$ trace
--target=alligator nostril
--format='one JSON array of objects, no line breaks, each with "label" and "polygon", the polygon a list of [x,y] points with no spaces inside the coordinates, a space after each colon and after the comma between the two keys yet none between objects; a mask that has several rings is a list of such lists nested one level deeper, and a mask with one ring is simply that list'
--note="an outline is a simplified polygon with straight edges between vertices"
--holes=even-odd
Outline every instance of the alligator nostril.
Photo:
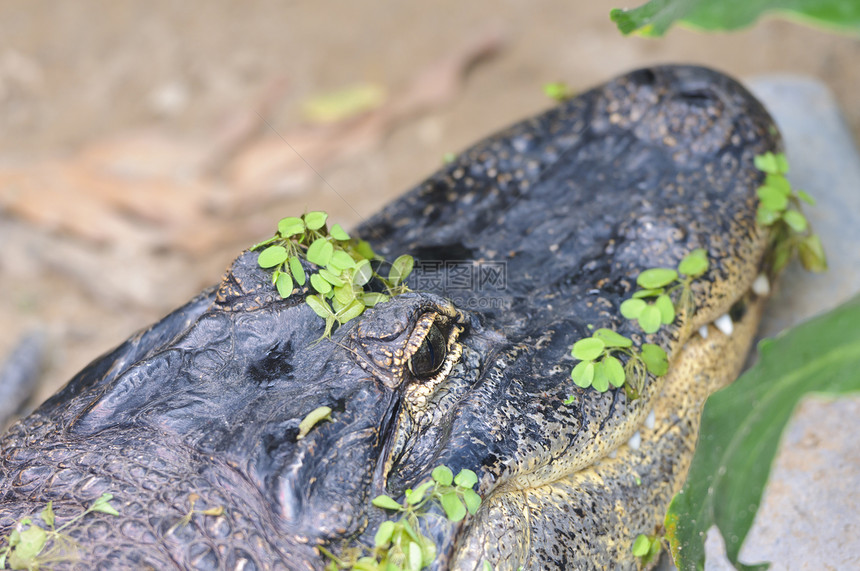
[{"label": "alligator nostril", "polygon": [[650,85],[654,84],[656,80],[656,76],[652,69],[646,68],[644,69],[636,70],[630,74],[632,79],[634,83],[641,85]]},{"label": "alligator nostril", "polygon": [[693,102],[704,102],[714,100],[714,95],[709,89],[689,89],[681,92],[680,95],[683,99]]}]

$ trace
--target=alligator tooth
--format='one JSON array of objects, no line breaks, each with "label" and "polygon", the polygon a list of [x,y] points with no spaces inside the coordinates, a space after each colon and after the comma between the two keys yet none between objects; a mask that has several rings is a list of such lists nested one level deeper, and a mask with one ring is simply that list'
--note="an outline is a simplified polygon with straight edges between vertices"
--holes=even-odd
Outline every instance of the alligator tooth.
[{"label": "alligator tooth", "polygon": [[645,421],[645,425],[647,429],[651,430],[655,427],[655,423],[656,419],[654,408],[649,413]]},{"label": "alligator tooth", "polygon": [[640,446],[641,442],[641,435],[639,431],[635,432],[628,441],[628,445],[631,449],[638,450]]},{"label": "alligator tooth", "polygon": [[723,314],[714,321],[714,325],[727,336],[731,336],[733,329],[733,324],[731,319],[728,314]]},{"label": "alligator tooth", "polygon": [[768,278],[765,274],[759,274],[752,284],[751,288],[754,293],[759,296],[767,296],[770,292],[770,286]]},{"label": "alligator tooth", "polygon": [[707,339],[708,335],[708,325],[704,325],[699,328],[698,332],[699,334],[703,339]]}]

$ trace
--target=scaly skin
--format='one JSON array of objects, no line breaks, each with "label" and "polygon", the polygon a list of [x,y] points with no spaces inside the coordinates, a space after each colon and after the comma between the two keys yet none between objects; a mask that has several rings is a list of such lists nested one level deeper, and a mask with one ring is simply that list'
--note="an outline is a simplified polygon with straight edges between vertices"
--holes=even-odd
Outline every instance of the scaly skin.
[{"label": "scaly skin", "polygon": [[[478,144],[358,230],[387,259],[406,252],[416,257],[412,289],[339,328],[330,342],[315,343],[324,325],[303,301],[305,290],[281,301],[253,253],[242,253],[220,284],[86,368],[34,414],[13,426],[3,438],[0,468],[0,534],[53,499],[59,522],[104,492],[112,492],[123,516],[89,515],[69,530],[81,546],[81,569],[99,566],[318,569],[326,564],[315,545],[337,552],[360,543],[371,544],[375,528],[389,515],[369,503],[380,492],[396,497],[427,478],[436,465],[475,470],[484,502],[476,517],[455,525],[431,514],[423,524],[440,549],[433,568],[481,569],[485,561],[502,569],[636,568],[630,545],[638,533],[653,533],[685,476],[694,446],[702,402],[710,392],[733,379],[748,349],[763,301],[747,291],[762,267],[766,236],[755,224],[756,189],[761,179],[752,157],[781,145],[769,115],[742,87],[724,76],[696,67],[662,67],[630,73]],[[578,389],[570,379],[570,345],[604,326],[635,340],[660,344],[670,356],[670,375],[648,379],[640,399],[629,401],[622,390]],[[647,268],[675,265],[694,248],[706,249],[712,268],[694,284],[695,310],[648,337],[617,308],[635,290],[635,275]],[[408,366],[432,322],[448,345],[442,369],[427,378],[415,378]],[[712,328],[706,341],[692,333],[734,306],[740,319],[731,338]],[[333,408],[332,418],[297,441],[298,424],[309,412],[322,405]],[[200,495],[196,509],[225,506],[224,516],[193,515],[188,525],[178,526],[192,493]],[[506,282],[459,283],[464,268],[476,272],[504,268]],[[638,450],[624,444],[639,429],[643,440]],[[642,426],[652,408],[657,422],[651,430]]]}]

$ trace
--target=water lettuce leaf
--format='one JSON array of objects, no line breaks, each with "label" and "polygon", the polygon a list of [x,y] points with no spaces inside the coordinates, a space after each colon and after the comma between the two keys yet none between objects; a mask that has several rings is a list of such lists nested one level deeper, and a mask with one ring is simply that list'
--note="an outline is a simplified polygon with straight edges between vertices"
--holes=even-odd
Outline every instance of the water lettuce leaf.
[{"label": "water lettuce leaf", "polygon": [[630,10],[612,9],[610,17],[624,35],[632,33],[648,37],[661,37],[676,22],[704,31],[726,31],[751,26],[762,14],[772,14],[835,31],[854,33],[860,32],[860,0],[652,0],[639,7]]},{"label": "water lettuce leaf", "polygon": [[768,563],[749,566],[738,563],[738,554],[753,522],[784,429],[801,397],[812,393],[833,396],[860,391],[860,295],[835,310],[806,322],[771,340],[763,340],[759,346],[759,362],[733,384],[709,397],[704,409],[698,445],[685,486],[672,502],[666,517],[666,533],[676,565],[682,570],[703,568],[705,558],[704,543],[706,533],[712,525],[717,525],[726,543],[727,558],[739,569],[767,569]]}]

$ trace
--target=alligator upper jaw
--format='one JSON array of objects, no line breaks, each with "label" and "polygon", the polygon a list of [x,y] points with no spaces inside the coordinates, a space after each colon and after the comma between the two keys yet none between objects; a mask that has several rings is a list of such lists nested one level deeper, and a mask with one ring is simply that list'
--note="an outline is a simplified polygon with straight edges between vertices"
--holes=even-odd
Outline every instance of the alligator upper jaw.
[{"label": "alligator upper jaw", "polygon": [[[658,380],[659,389],[647,408],[634,414],[596,458],[575,470],[560,471],[551,476],[522,475],[508,479],[484,495],[481,509],[473,520],[454,531],[457,536],[449,539],[446,564],[455,569],[481,568],[483,561],[491,562],[496,568],[543,567],[539,553],[567,550],[569,568],[611,568],[628,559],[633,540],[639,533],[652,533],[663,522],[666,507],[685,481],[697,440],[700,416],[706,397],[736,379],[752,343],[767,297],[749,291],[738,299],[744,311],[736,311],[728,333],[724,318],[721,325],[708,324],[692,334],[673,358],[667,375]],[[612,528],[611,539],[604,537],[597,549],[588,536]],[[562,530],[562,546],[551,530]]]}]

